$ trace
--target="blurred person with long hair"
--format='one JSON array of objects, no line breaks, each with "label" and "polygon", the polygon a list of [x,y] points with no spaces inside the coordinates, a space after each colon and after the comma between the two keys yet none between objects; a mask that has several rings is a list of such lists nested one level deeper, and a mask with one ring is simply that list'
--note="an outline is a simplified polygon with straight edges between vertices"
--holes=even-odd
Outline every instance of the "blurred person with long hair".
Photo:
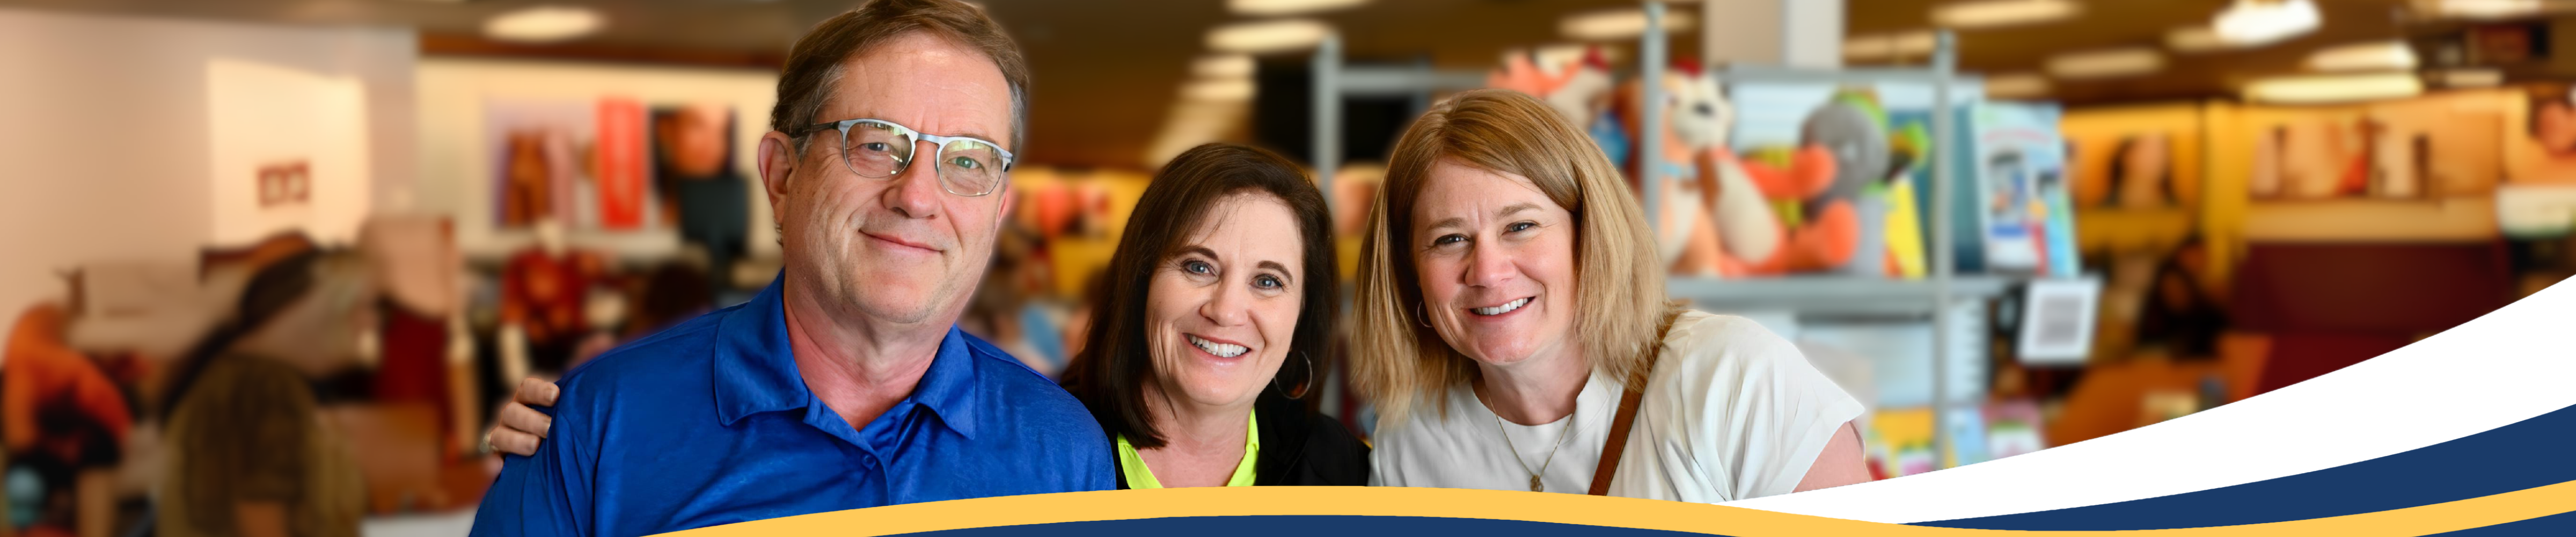
[{"label": "blurred person with long hair", "polygon": [[1503,90],[1479,90],[1455,95],[1418,118],[1397,141],[1362,247],[1354,318],[1353,381],[1378,407],[1373,485],[1574,492],[1697,502],[1731,501],[1868,480],[1853,420],[1863,407],[1809,364],[1793,345],[1747,319],[1691,311],[1667,299],[1661,266],[1639,204],[1604,154],[1581,131],[1533,97]]},{"label": "blurred person with long hair", "polygon": [[362,259],[345,253],[321,251],[299,234],[262,241],[237,263],[215,263],[213,279],[229,279],[247,273],[238,302],[227,317],[175,362],[157,413],[166,419],[167,465],[155,499],[158,535],[178,537],[213,536],[274,537],[357,536],[366,493],[355,454],[343,433],[320,416],[323,400],[313,386],[354,366],[361,333],[375,325],[376,291]]}]

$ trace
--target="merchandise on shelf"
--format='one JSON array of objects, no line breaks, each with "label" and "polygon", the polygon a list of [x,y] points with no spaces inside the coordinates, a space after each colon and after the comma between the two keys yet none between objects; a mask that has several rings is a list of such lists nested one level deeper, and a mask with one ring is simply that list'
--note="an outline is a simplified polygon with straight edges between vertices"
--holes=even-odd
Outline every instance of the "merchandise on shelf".
[{"label": "merchandise on shelf", "polygon": [[[1920,237],[1890,238],[1891,230],[1920,229],[1919,224],[1889,222],[1896,211],[1889,180],[1902,175],[1911,157],[1900,157],[1894,148],[1904,143],[1892,139],[1887,115],[1872,91],[1851,88],[1834,94],[1798,120],[1795,142],[1772,140],[1732,143],[1746,158],[1724,153],[1711,160],[1721,184],[1718,219],[1730,227],[1724,235],[1732,240],[1740,234],[1759,236],[1764,229],[1776,228],[1773,248],[1729,248],[1745,268],[1740,274],[1830,273],[1859,276],[1903,275],[1903,255],[1894,251],[1909,246],[1919,253]],[[1738,192],[1756,193],[1762,203],[1747,202]],[[1774,218],[1763,223],[1763,212]],[[1743,124],[1732,127],[1743,133]]]},{"label": "merchandise on shelf", "polygon": [[[1776,242],[1777,229],[1759,227],[1770,222],[1759,213],[1744,213],[1746,203],[1726,203],[1725,184],[1733,177],[1709,170],[1731,158],[1719,152],[1724,147],[1724,130],[1734,114],[1714,79],[1694,66],[1681,65],[1667,72],[1661,93],[1666,118],[1660,151],[1640,152],[1640,160],[1630,164],[1632,178],[1644,177],[1643,171],[1653,170],[1659,192],[1659,249],[1673,273],[1698,276],[1738,275],[1742,251],[1754,251]],[[1643,97],[1641,88],[1632,87],[1622,95],[1630,104],[1620,108],[1631,117],[1643,111],[1634,101]],[[1643,125],[1639,119],[1630,125]]]},{"label": "merchandise on shelf", "polygon": [[1985,244],[1985,267],[1990,270],[2060,275],[2076,275],[2080,268],[2075,262],[2070,200],[2065,181],[2065,144],[2058,132],[2059,109],[2054,105],[1988,102],[1972,107],[1976,156],[1979,232]]}]

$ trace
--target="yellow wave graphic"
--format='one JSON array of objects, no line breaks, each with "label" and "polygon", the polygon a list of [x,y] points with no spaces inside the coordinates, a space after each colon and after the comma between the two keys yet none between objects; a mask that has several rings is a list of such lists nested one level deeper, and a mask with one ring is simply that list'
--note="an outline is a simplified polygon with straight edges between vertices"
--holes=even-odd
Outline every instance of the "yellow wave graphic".
[{"label": "yellow wave graphic", "polygon": [[1722,506],[1651,500],[1507,491],[1380,487],[1227,487],[1083,492],[958,500],[839,511],[725,525],[665,534],[688,537],[815,536],[855,537],[1051,523],[1191,517],[1291,515],[1436,517],[1522,521],[1717,534],[1739,537],[1801,537],[1831,535],[1914,536],[1992,536],[2037,537],[2117,534],[2124,537],[2223,537],[2268,535],[2333,535],[2349,537],[2415,537],[2493,525],[2576,511],[2576,481],[2511,492],[2432,505],[2326,518],[2247,525],[2180,529],[2109,531],[2020,531],[1943,528],[1859,521]]}]

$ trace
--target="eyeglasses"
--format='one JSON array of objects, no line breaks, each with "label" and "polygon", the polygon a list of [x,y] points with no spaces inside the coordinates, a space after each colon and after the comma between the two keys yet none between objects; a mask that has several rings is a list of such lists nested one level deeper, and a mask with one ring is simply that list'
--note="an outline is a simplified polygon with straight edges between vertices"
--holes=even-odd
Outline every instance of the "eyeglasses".
[{"label": "eyeglasses", "polygon": [[974,197],[987,195],[999,189],[1014,161],[1014,155],[991,141],[970,137],[925,134],[889,121],[862,118],[808,126],[807,134],[833,128],[841,134],[841,158],[850,171],[863,177],[878,179],[890,178],[905,171],[913,160],[918,142],[926,141],[937,145],[934,155],[935,171],[945,191],[959,196]]}]

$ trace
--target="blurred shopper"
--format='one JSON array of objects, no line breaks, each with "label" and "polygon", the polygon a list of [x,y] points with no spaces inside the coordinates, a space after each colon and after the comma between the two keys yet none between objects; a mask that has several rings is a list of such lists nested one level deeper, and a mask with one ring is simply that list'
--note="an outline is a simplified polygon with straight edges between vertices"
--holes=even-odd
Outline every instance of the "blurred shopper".
[{"label": "blurred shopper", "polygon": [[161,414],[167,417],[168,465],[158,492],[156,533],[171,537],[216,536],[272,537],[357,536],[367,494],[357,462],[344,433],[320,418],[321,404],[313,386],[354,366],[360,333],[373,324],[376,299],[364,260],[350,254],[321,252],[297,235],[254,246],[238,268],[251,274],[232,313],[175,364]]},{"label": "blurred shopper", "polygon": [[[1105,489],[1115,486],[1106,438],[1072,397],[1009,355],[954,328],[987,264],[1006,209],[1010,152],[998,141],[1019,139],[1027,73],[1021,54],[979,7],[955,0],[874,0],[821,23],[797,42],[782,73],[771,128],[759,144],[759,169],[782,234],[784,273],[746,304],[713,312],[600,356],[567,376],[550,422],[523,406],[506,406],[504,419],[549,437],[530,457],[511,457],[476,515],[474,535],[639,535],[833,510],[961,498]],[[536,439],[503,429],[491,440],[525,448]]]},{"label": "blurred shopper", "polygon": [[1280,485],[1365,485],[1369,452],[1340,422],[1301,403],[1317,378],[1315,367],[1330,347],[1339,296],[1329,209],[1320,192],[1293,164],[1270,151],[1211,143],[1182,153],[1168,164],[1145,191],[1104,274],[1111,275],[1084,345],[1064,380],[1114,439],[1120,488]]},{"label": "blurred shopper", "polygon": [[524,368],[551,376],[563,373],[578,355],[578,348],[589,331],[585,305],[594,287],[607,281],[607,261],[600,253],[571,247],[561,220],[544,219],[531,226],[536,243],[512,255],[503,266],[500,317],[505,329],[517,331],[525,340]]},{"label": "blurred shopper", "polygon": [[997,238],[993,257],[969,307],[959,321],[960,328],[1008,352],[1036,371],[1051,378],[1059,378],[1069,359],[1063,349],[1064,338],[1051,305],[1031,298],[1046,277],[1043,258],[1037,257],[1038,238],[1035,233],[1014,223],[1007,223]]},{"label": "blurred shopper", "polygon": [[685,264],[673,262],[659,265],[647,272],[635,291],[633,313],[618,336],[621,343],[643,338],[704,314],[712,308],[714,296],[705,272]]},{"label": "blurred shopper", "polygon": [[124,394],[99,364],[67,343],[67,314],[60,304],[44,303],[28,308],[9,331],[0,369],[0,429],[5,429],[7,468],[13,486],[33,486],[32,490],[10,490],[8,497],[21,508],[6,519],[24,535],[101,536],[110,534],[115,506],[99,500],[112,497],[114,473],[121,462],[134,418]]},{"label": "blurred shopper", "polygon": [[667,213],[676,215],[682,239],[705,248],[712,287],[720,290],[731,289],[734,262],[744,254],[748,220],[748,190],[733,163],[733,119],[731,110],[719,104],[697,103],[656,115],[654,130],[660,191],[672,208]]},{"label": "blurred shopper", "polygon": [[1690,311],[1668,301],[1651,231],[1612,163],[1575,127],[1535,98],[1501,89],[1455,95],[1414,122],[1398,141],[1363,246],[1354,320],[1354,381],[1378,404],[1373,483],[1385,485],[1574,492],[1697,502],[1729,501],[1866,481],[1867,477],[1854,420],[1863,408],[1807,362],[1790,343],[1746,319]]}]

